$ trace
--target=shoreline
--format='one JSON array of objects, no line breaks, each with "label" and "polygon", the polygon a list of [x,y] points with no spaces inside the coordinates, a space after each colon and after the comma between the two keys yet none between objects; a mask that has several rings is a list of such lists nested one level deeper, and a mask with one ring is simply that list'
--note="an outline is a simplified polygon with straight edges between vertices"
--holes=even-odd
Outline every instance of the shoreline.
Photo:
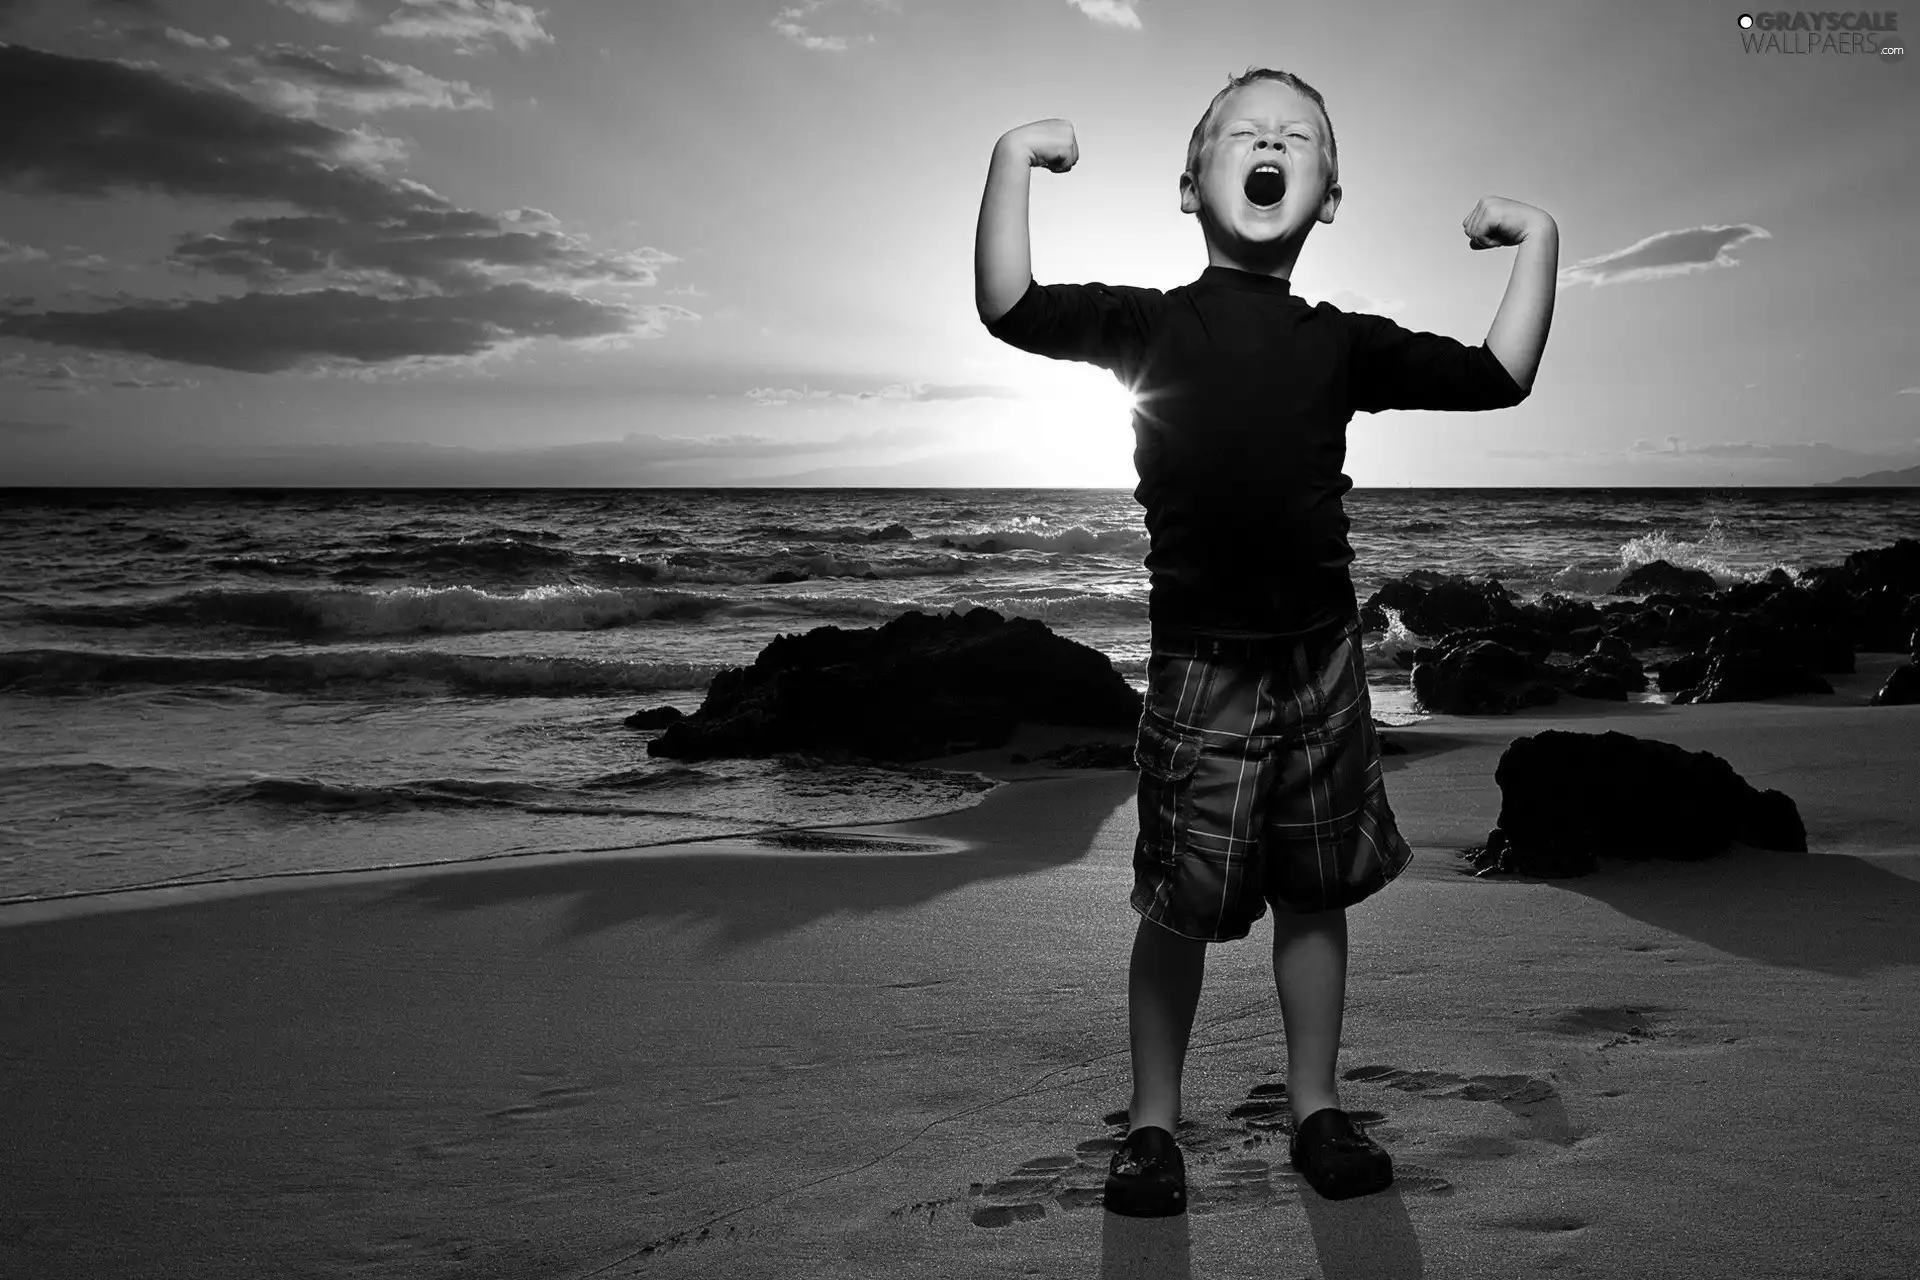
[{"label": "shoreline", "polygon": [[[308,885],[327,887],[367,878],[446,874],[499,862],[563,862],[612,854],[665,857],[696,849],[760,850],[763,856],[779,856],[779,849],[761,838],[780,832],[850,832],[875,837],[891,829],[936,822],[977,807],[978,803],[883,824],[831,823],[772,826],[717,836],[643,843],[502,852],[471,857],[346,869],[313,868],[68,892],[0,902],[0,927],[157,905],[175,905],[262,893],[295,892]],[[1532,728],[1512,730],[1506,737],[1598,719],[1630,718],[1636,735],[1658,737],[1675,716],[1700,716],[1713,708],[1770,707],[1833,710],[1869,706],[1869,699],[1908,655],[1857,652],[1855,673],[1828,675],[1835,693],[1791,695],[1754,702],[1673,706],[1666,695],[1631,695],[1626,703],[1566,696],[1558,703],[1522,714],[1466,716],[1427,712],[1410,724],[1376,720],[1388,741],[1401,744],[1464,738],[1476,741],[1502,736],[1501,725],[1526,721]],[[1005,746],[914,763],[914,767],[982,774],[1004,784],[1098,771],[1057,769],[1043,762],[1014,766],[1007,758],[1017,753],[1032,757],[1067,744],[1093,742],[1130,743],[1130,733],[1027,723]],[[1388,755],[1383,762],[1391,774],[1399,757]],[[1658,732],[1643,726],[1648,718],[1662,721]]]}]

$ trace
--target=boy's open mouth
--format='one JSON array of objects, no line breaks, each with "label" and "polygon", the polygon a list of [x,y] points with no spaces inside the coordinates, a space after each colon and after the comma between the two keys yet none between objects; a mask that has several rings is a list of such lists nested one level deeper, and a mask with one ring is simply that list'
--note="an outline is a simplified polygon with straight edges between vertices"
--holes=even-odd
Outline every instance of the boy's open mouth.
[{"label": "boy's open mouth", "polygon": [[1270,207],[1280,202],[1285,192],[1285,177],[1277,166],[1262,164],[1248,174],[1244,184],[1244,192],[1251,203],[1260,207]]}]

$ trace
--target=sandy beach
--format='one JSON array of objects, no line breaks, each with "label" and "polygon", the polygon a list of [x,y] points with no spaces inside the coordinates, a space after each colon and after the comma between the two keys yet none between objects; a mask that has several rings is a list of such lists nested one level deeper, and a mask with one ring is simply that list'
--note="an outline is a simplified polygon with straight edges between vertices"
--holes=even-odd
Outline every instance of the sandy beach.
[{"label": "sandy beach", "polygon": [[[1263,922],[1248,941],[1213,948],[1185,1080],[1191,1214],[1150,1223],[1108,1216],[1098,1202],[1114,1112],[1127,1104],[1125,992],[1134,774],[1009,765],[1046,735],[949,762],[1010,780],[977,807],[936,819],[793,841],[523,857],[440,871],[318,876],[68,900],[1,909],[0,1274],[23,1277],[498,1276],[1358,1276],[1891,1277],[1911,1275],[1920,1229],[1914,1204],[1920,990],[1920,708],[1863,705],[1898,658],[1867,653],[1831,696],[1680,708],[1571,701],[1531,716],[1433,719],[1392,733],[1388,793],[1417,858],[1402,878],[1354,910],[1340,1096],[1395,1157],[1397,1185],[1361,1200],[1325,1202],[1289,1171],[1277,1111],[1252,1090],[1285,1077],[1284,1041]],[[1749,781],[1794,797],[1809,833],[1808,855],[1744,850],[1695,864],[1602,862],[1598,875],[1563,881],[1471,878],[1454,851],[1484,838],[1500,806],[1493,766],[1512,738],[1549,727],[1622,731],[1721,754]]]}]

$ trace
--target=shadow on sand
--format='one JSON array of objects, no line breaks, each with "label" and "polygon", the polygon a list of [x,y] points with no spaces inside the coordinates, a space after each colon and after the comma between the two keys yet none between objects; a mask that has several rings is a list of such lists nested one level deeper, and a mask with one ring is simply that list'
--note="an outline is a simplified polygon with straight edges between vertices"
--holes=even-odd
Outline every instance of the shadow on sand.
[{"label": "shadow on sand", "polygon": [[1780,853],[1735,845],[1730,853],[1701,861],[1632,863],[1603,856],[1596,874],[1575,879],[1543,881],[1604,903],[1617,912],[1732,955],[1771,964],[1857,978],[1877,969],[1920,963],[1920,938],[1910,925],[1920,914],[1920,884],[1863,858],[1836,854]]},{"label": "shadow on sand", "polygon": [[[1312,1234],[1318,1273],[1327,1280],[1413,1280],[1423,1274],[1422,1251],[1399,1189],[1391,1187],[1378,1194],[1332,1202],[1307,1189],[1299,1197]],[[1190,1215],[1141,1220],[1104,1212],[1099,1280],[1192,1280]],[[1289,1275],[1312,1268],[1281,1267],[1267,1259],[1259,1274]]]},{"label": "shadow on sand", "polygon": [[[1027,875],[1069,864],[1086,855],[1100,826],[1134,795],[1135,774],[1115,771],[1010,785],[970,810],[924,823],[897,824],[844,836],[678,846],[639,853],[463,869],[460,875],[424,877],[396,888],[394,899],[449,910],[465,910],[536,898],[571,898],[563,937],[575,938],[638,920],[718,925],[712,943],[729,950],[784,933],[836,913],[892,912],[916,906],[976,882]],[[1000,814],[1009,792],[1032,786],[1060,788],[1063,802],[1046,807],[1045,820],[1026,824],[1012,840]]]}]

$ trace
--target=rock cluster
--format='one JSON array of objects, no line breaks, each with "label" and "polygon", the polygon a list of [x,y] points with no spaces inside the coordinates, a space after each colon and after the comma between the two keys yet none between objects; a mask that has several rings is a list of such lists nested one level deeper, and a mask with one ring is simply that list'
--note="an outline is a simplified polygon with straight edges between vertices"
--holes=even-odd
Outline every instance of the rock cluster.
[{"label": "rock cluster", "polygon": [[1754,789],[1720,756],[1616,732],[1588,734],[1555,730],[1515,739],[1504,752],[1494,774],[1502,796],[1500,815],[1485,844],[1462,853],[1478,875],[1510,873],[1552,878],[1586,875],[1596,869],[1598,854],[1624,858],[1697,860],[1724,852],[1736,841],[1754,848],[1806,852],[1806,833],[1794,802],[1780,791]]},{"label": "rock cluster", "polygon": [[[1920,617],[1920,540],[1902,539],[1890,547],[1852,553],[1843,565],[1808,569],[1797,580],[1778,568],[1762,579],[1714,590],[1709,575],[1657,561],[1634,570],[1612,594],[1646,591],[1646,596],[1596,604],[1548,593],[1537,603],[1523,604],[1495,578],[1482,582],[1420,570],[1386,583],[1360,607],[1363,625],[1371,631],[1385,628],[1390,607],[1414,633],[1440,638],[1398,658],[1412,669],[1413,691],[1427,710],[1459,714],[1500,713],[1556,702],[1562,693],[1620,701],[1654,681],[1678,703],[1748,700],[1805,692],[1832,693],[1824,674],[1853,672],[1855,650],[1905,652]],[[1903,666],[1875,703],[1912,700],[1920,675]],[[1682,650],[1677,658],[1656,666],[1643,665],[1638,652],[1657,647]]]},{"label": "rock cluster", "polygon": [[1010,619],[979,607],[963,615],[908,612],[878,628],[852,629],[824,626],[802,634],[776,636],[750,667],[725,669],[714,677],[696,714],[673,721],[648,747],[648,755],[682,759],[836,751],[876,760],[912,760],[1005,744],[1019,720],[1127,730],[1138,725],[1142,700],[1099,651],[1056,635],[1036,619]]}]

